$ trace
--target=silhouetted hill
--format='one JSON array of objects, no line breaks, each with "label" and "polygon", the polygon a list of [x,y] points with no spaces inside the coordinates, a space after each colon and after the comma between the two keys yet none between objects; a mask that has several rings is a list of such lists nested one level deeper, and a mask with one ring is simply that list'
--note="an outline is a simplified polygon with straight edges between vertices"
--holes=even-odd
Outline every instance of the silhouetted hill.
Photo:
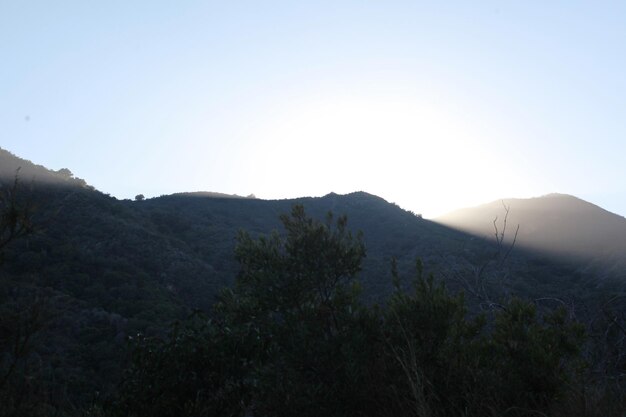
[{"label": "silhouetted hill", "polygon": [[483,237],[494,236],[493,220],[497,217],[502,220],[505,214],[504,206],[510,207],[506,237],[510,241],[514,235],[515,229],[519,224],[519,230],[516,243],[519,247],[550,254],[566,257],[584,268],[589,268],[605,275],[626,277],[626,219],[573,196],[561,194],[550,194],[542,197],[527,199],[505,199],[476,207],[458,210],[436,219],[443,224]]},{"label": "silhouetted hill", "polygon": [[257,198],[253,195],[245,196],[241,196],[234,194],[228,194],[215,192],[201,191],[194,192],[184,192],[171,194],[174,196],[201,197],[225,198]]},{"label": "silhouetted hill", "polygon": [[51,386],[63,386],[72,401],[84,402],[90,399],[81,395],[103,390],[120,376],[127,338],[137,333],[160,333],[173,320],[183,317],[193,309],[209,310],[221,288],[232,283],[239,269],[233,255],[237,234],[241,229],[257,235],[281,229],[279,215],[289,212],[294,204],[302,204],[311,216],[322,219],[331,211],[336,215],[347,215],[349,229],[363,232],[367,253],[360,278],[365,298],[371,302],[379,301],[391,291],[390,263],[395,256],[405,285],[411,280],[416,258],[422,259],[427,272],[433,272],[454,290],[466,290],[472,308],[477,309],[483,298],[517,294],[531,297],[556,295],[565,300],[583,299],[588,303],[600,298],[611,288],[598,286],[597,277],[546,256],[527,255],[519,249],[506,259],[492,240],[478,239],[438,223],[423,219],[379,197],[363,192],[340,195],[332,193],[323,197],[276,200],[241,198],[214,193],[182,193],[139,201],[117,200],[92,188],[65,172],[52,171],[0,150],[0,173],[11,182],[18,167],[24,200],[35,208],[34,222],[38,232],[17,242],[7,252],[0,273],[0,307],[28,311],[29,305],[45,309],[46,324],[38,337],[45,342],[38,345],[36,353],[45,366],[45,377]]},{"label": "silhouetted hill", "polygon": [[59,186],[88,187],[84,180],[75,177],[69,169],[64,168],[57,171],[50,170],[40,165],[37,165],[30,161],[18,157],[6,150],[0,148],[0,183],[12,182],[18,174],[20,181],[24,184],[34,183]]}]

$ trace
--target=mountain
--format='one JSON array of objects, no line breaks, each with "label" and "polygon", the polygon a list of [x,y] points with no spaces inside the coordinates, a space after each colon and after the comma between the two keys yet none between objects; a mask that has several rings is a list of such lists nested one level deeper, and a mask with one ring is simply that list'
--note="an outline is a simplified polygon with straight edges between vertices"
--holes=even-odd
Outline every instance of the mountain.
[{"label": "mountain", "polygon": [[560,194],[551,194],[537,198],[521,199],[504,199],[476,207],[458,210],[435,219],[440,223],[481,237],[493,237],[495,233],[493,219],[499,219],[500,227],[506,215],[507,227],[504,242],[511,242],[519,225],[515,245],[522,248],[538,252],[547,253],[562,257],[578,264],[580,268],[585,268],[607,276],[619,276],[626,279],[626,219],[593,204],[570,195]]},{"label": "mountain", "polygon": [[265,200],[212,193],[182,193],[138,201],[118,200],[95,189],[66,170],[52,171],[0,149],[0,178],[5,187],[13,182],[17,171],[20,181],[18,196],[21,202],[33,209],[36,232],[9,247],[0,266],[0,330],[6,334],[22,334],[21,323],[34,317],[38,319],[32,350],[40,377],[54,397],[71,404],[88,404],[94,391],[105,392],[119,380],[125,362],[128,338],[138,333],[161,334],[167,330],[170,323],[198,309],[208,312],[223,288],[232,284],[238,272],[234,251],[240,229],[254,236],[283,230],[278,216],[289,212],[294,204],[302,204],[310,216],[323,220],[329,211],[348,217],[348,228],[355,232],[362,231],[367,253],[359,278],[365,299],[371,303],[381,302],[392,290],[390,269],[392,258],[396,258],[403,284],[407,287],[414,273],[416,257],[423,261],[426,271],[445,281],[452,291],[465,290],[471,311],[478,311],[484,301],[514,295],[529,297],[555,297],[573,303],[582,299],[587,306],[599,302],[616,289],[623,289],[623,283],[597,279],[595,273],[570,265],[543,253],[528,252],[518,247],[509,255],[491,239],[478,238],[440,223],[424,219],[376,196],[363,192],[340,195],[331,193],[323,197],[285,200]]}]

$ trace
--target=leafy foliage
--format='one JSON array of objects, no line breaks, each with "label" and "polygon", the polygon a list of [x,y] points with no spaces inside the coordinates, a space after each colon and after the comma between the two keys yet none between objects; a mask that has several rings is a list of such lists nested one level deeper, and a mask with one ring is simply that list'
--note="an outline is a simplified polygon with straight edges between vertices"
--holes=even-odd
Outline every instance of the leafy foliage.
[{"label": "leafy foliage", "polygon": [[246,348],[237,337],[226,328],[218,325],[204,317],[201,313],[195,313],[191,318],[174,326],[170,334],[164,339],[139,335],[133,343],[131,367],[127,371],[122,384],[121,391],[122,395],[115,401],[115,414],[126,416],[188,416],[209,415],[232,416],[238,415],[240,401],[246,396],[241,383],[243,376],[243,364],[235,353],[240,353]]},{"label": "leafy foliage", "polygon": [[211,321],[204,321],[200,331],[191,320],[182,333],[177,326],[166,341],[141,340],[134,355],[133,365],[122,388],[122,401],[115,410],[123,415],[241,415],[246,411],[265,416],[384,416],[389,415],[444,416],[523,415],[547,413],[568,395],[567,383],[577,377],[583,333],[581,326],[567,319],[562,309],[540,317],[532,304],[514,298],[489,320],[484,315],[469,319],[462,294],[453,297],[432,275],[425,277],[418,261],[412,292],[403,292],[395,266],[391,269],[396,289],[384,306],[363,305],[354,279],[365,253],[361,238],[352,236],[343,217],[333,223],[330,214],[325,225],[307,217],[302,206],[295,206],[290,216],[281,217],[287,236],[275,235],[254,239],[242,232],[236,252],[241,268],[235,287],[224,291]]}]

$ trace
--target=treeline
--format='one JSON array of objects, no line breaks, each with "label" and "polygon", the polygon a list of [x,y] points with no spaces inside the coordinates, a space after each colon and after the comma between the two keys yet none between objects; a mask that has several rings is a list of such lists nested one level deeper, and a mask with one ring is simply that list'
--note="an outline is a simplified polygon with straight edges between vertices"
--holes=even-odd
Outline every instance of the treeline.
[{"label": "treeline", "polygon": [[402,291],[401,278],[392,264],[392,276],[396,290],[383,305],[366,305],[360,301],[360,290],[355,278],[365,254],[363,240],[348,231],[345,217],[320,223],[307,217],[302,206],[295,206],[290,216],[281,216],[287,234],[253,238],[242,232],[236,252],[241,271],[233,288],[225,289],[210,318],[199,313],[175,325],[167,338],[137,336],[132,351],[132,360],[117,394],[97,411],[115,416],[405,416],[622,416],[624,397],[608,389],[600,392],[584,380],[586,362],[582,355],[585,337],[584,326],[570,319],[563,308],[540,314],[533,303],[511,298],[486,315],[468,316],[462,293],[454,296],[417,261],[410,292]]}]

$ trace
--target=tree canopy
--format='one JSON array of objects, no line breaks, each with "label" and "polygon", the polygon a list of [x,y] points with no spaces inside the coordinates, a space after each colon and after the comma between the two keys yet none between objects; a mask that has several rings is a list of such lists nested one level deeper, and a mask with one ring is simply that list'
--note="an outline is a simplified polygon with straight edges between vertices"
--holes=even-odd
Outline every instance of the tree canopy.
[{"label": "tree canopy", "polygon": [[290,215],[281,216],[284,232],[255,238],[242,231],[235,254],[241,268],[235,286],[224,290],[210,317],[196,314],[187,321],[177,324],[166,338],[140,338],[136,341],[133,360],[112,410],[119,415],[146,416],[248,415],[271,416],[442,416],[527,415],[557,412],[564,400],[573,394],[567,390],[581,368],[580,350],[584,336],[581,326],[567,318],[562,309],[541,315],[531,303],[512,298],[490,316],[469,317],[462,294],[453,295],[418,262],[410,291],[404,291],[395,266],[391,267],[396,290],[381,306],[362,303],[356,276],[366,252],[361,236],[350,233],[346,218],[329,215],[324,223],[308,218],[302,206],[295,206]]}]

